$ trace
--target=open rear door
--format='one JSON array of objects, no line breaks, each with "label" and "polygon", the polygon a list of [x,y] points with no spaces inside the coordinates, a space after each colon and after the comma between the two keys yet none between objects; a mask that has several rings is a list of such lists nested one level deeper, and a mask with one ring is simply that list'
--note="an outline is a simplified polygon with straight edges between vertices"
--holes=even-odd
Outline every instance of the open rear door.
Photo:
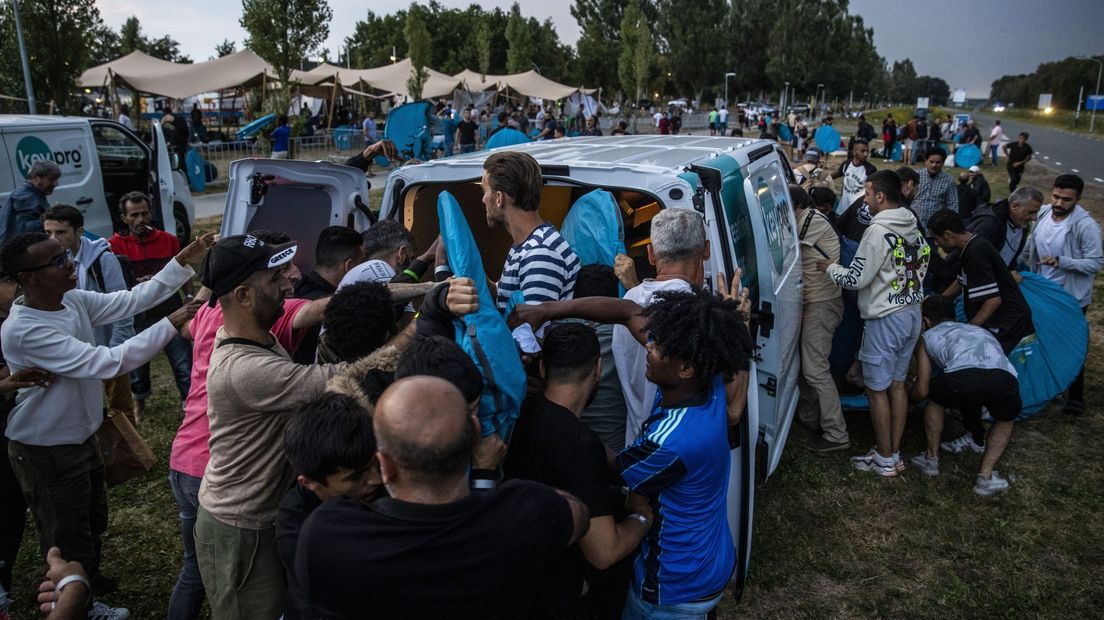
[{"label": "open rear door", "polygon": [[152,210],[155,217],[160,219],[156,223],[166,232],[176,235],[175,218],[173,212],[173,202],[174,188],[172,160],[169,153],[159,121],[153,119],[151,134],[151,174],[154,185],[151,195],[153,201]]},{"label": "open rear door", "polygon": [[314,269],[315,246],[319,235],[324,228],[336,225],[347,226],[363,232],[375,221],[375,214],[368,209],[368,184],[362,171],[352,167],[322,162],[262,159],[243,159],[230,163],[229,183],[221,231],[222,236],[242,234],[251,230],[261,229],[286,233],[300,245],[294,263],[305,275]]},{"label": "open rear door", "polygon": [[755,270],[750,279],[745,266],[745,284],[753,287],[753,309],[752,336],[758,347],[758,365],[757,387],[759,422],[759,461],[762,476],[769,476],[778,466],[798,400],[799,346],[802,306],[802,287],[800,253],[785,175],[775,157],[766,157],[751,162],[743,182],[743,203],[748,212],[752,238],[744,240],[745,249],[753,245]]}]

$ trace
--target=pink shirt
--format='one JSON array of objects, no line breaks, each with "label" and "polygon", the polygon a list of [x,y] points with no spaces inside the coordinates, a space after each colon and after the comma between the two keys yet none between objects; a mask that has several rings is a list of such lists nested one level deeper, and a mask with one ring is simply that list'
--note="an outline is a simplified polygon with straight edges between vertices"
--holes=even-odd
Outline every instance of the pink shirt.
[{"label": "pink shirt", "polygon": [[[207,385],[207,375],[215,342],[215,333],[224,325],[224,316],[217,302],[215,307],[210,307],[205,304],[198,310],[191,323],[190,330],[193,337],[193,355],[191,375],[191,386],[184,407],[184,417],[172,445],[169,468],[194,477],[202,477],[210,457],[208,442],[210,435],[207,411],[208,398]],[[294,351],[302,335],[293,331],[294,316],[310,301],[305,299],[285,299],[284,312],[270,331],[287,351]]]}]

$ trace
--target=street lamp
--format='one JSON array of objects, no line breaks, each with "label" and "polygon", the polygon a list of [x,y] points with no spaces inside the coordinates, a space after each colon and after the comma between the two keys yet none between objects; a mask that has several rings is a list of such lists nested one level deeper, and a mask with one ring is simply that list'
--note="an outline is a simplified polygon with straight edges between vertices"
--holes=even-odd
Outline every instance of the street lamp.
[{"label": "street lamp", "polygon": [[1098,76],[1096,84],[1096,88],[1094,98],[1094,105],[1090,122],[1090,134],[1094,133],[1093,132],[1096,110],[1100,103],[1099,97],[1100,93],[1101,73],[1104,72],[1104,62],[1094,57],[1078,57],[1078,59],[1091,61],[1098,63]]},{"label": "street lamp", "polygon": [[818,82],[817,86],[817,90],[815,98],[815,104],[817,109],[816,114],[818,117],[820,113],[820,94],[822,89],[824,89],[824,84]]},{"label": "street lamp", "polygon": [[779,115],[784,113],[787,102],[787,98],[790,82],[785,82],[779,104]]},{"label": "street lamp", "polygon": [[724,106],[727,110],[728,104],[728,83],[729,78],[733,78],[737,75],[733,72],[729,72],[725,74],[725,93]]},{"label": "street lamp", "polygon": [[17,0],[12,0],[13,15],[16,28],[17,39],[21,57],[22,70],[24,78],[29,114],[33,115],[37,113],[35,96],[29,67],[27,50],[24,41],[20,16]]}]

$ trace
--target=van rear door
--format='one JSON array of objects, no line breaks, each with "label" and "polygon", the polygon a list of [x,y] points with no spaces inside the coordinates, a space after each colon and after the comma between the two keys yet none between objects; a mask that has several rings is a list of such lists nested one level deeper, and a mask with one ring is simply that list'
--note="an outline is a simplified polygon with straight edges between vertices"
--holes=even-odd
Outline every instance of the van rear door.
[{"label": "van rear door", "polygon": [[[732,258],[731,262],[743,270],[742,285],[750,288],[753,306],[752,335],[757,347],[755,384],[758,422],[759,470],[764,477],[769,476],[777,467],[797,402],[798,356],[802,295],[799,253],[784,171],[773,152],[769,149],[763,156],[753,159],[742,171],[734,159],[727,156],[717,157],[702,165],[695,166],[707,189],[720,198],[723,213],[717,217],[717,230],[721,244]],[[724,269],[731,274],[731,268],[725,264]]]},{"label": "van rear door", "polygon": [[176,229],[173,211],[173,201],[174,187],[172,159],[169,154],[163,132],[159,121],[153,119],[151,134],[151,153],[150,172],[155,185],[151,194],[154,203],[153,208],[155,214],[159,214],[161,219],[160,224],[165,232],[176,235]]}]

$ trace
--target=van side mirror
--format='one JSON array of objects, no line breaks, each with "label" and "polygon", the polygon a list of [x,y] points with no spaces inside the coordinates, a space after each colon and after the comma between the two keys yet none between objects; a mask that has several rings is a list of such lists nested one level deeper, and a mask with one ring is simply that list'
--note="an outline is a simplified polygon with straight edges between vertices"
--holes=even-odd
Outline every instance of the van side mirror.
[{"label": "van side mirror", "polygon": [[179,155],[174,152],[169,154],[170,167],[175,170],[180,168],[180,164]]}]

